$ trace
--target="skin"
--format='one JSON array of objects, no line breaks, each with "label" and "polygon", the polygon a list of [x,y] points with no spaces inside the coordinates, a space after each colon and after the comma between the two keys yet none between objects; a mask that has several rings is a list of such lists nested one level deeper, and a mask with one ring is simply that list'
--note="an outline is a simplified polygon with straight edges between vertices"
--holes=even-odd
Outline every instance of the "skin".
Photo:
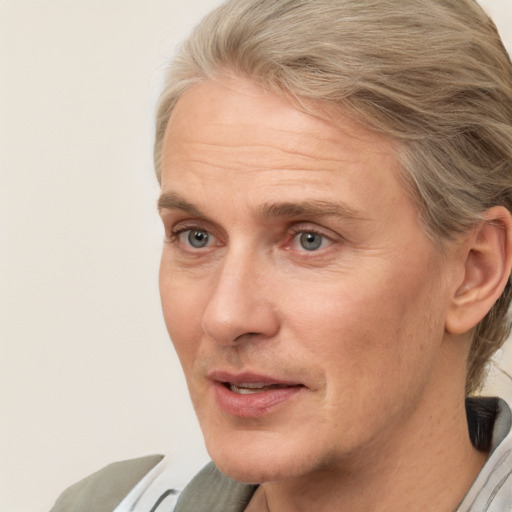
[{"label": "skin", "polygon": [[[473,449],[468,439],[464,408],[465,362],[469,345],[467,334],[451,335],[445,327],[453,301],[464,280],[467,245],[461,242],[448,245],[442,253],[425,234],[415,206],[400,183],[394,144],[341,115],[335,123],[296,110],[288,101],[266,93],[247,79],[231,78],[218,82],[202,82],[184,93],[173,111],[164,140],[160,209],[166,236],[161,262],[160,287],[165,321],[183,368],[209,453],[221,471],[240,481],[262,483],[249,507],[249,511],[350,510],[381,511],[454,510],[486,458]],[[219,406],[211,376],[216,370],[233,374],[248,372],[302,385],[299,393],[260,414],[245,417],[228,413]],[[192,229],[209,238],[204,247],[195,247],[189,237]],[[318,248],[306,250],[309,232]]]}]

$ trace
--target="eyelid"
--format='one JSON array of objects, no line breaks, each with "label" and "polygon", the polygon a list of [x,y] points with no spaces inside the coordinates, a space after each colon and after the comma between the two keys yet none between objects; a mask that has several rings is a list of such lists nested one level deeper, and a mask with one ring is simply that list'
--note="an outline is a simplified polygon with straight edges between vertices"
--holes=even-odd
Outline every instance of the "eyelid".
[{"label": "eyelid", "polygon": [[[309,253],[308,257],[312,257],[314,253],[327,249],[338,242],[342,241],[342,237],[329,229],[320,227],[318,225],[307,222],[300,222],[293,225],[288,229],[286,239],[284,246],[287,250],[294,250],[300,252]],[[294,249],[292,246],[297,236],[297,234],[312,233],[320,236],[324,239],[328,241],[327,245],[317,250],[309,251],[305,249]]]},{"label": "eyelid", "polygon": [[288,229],[287,236],[290,238],[296,237],[295,236],[300,233],[312,233],[320,235],[332,241],[335,241],[341,239],[341,237],[329,229],[320,227],[318,225],[307,222],[300,222],[294,224]]},{"label": "eyelid", "polygon": [[177,235],[186,231],[193,230],[193,229],[203,231],[210,233],[209,229],[202,226],[197,222],[193,222],[183,221],[185,222],[180,222],[175,225],[171,227],[171,232],[173,235]]},{"label": "eyelid", "polygon": [[[209,223],[198,219],[185,219],[187,220],[177,221],[168,232],[166,243],[174,243],[191,252],[198,253],[206,251],[216,247],[221,247],[223,244],[220,238],[215,234],[213,229],[209,225]],[[190,245],[181,239],[181,235],[194,230],[201,231],[208,234],[209,242],[206,246],[197,248]]]},{"label": "eyelid", "polygon": [[169,227],[166,231],[172,236],[176,236],[182,232],[194,229],[207,232],[212,235],[212,228],[209,223],[201,219],[173,219],[173,221],[168,223]]}]

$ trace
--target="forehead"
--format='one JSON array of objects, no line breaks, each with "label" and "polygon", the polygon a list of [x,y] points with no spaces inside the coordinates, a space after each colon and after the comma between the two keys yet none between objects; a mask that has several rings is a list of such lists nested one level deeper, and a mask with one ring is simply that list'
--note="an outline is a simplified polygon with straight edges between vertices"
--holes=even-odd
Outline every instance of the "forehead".
[{"label": "forehead", "polygon": [[288,97],[277,96],[265,90],[250,80],[233,77],[218,81],[207,81],[199,83],[186,91],[179,99],[170,117],[165,136],[164,147],[164,163],[174,142],[180,144],[192,142],[200,137],[224,147],[228,141],[233,145],[246,145],[248,136],[252,137],[257,133],[258,137],[257,142],[263,146],[275,146],[277,133],[280,137],[279,142],[281,148],[305,157],[310,156],[330,158],[339,157],[341,153],[335,150],[358,149],[371,143],[373,153],[395,154],[395,147],[390,139],[371,132],[352,119],[341,109],[337,109],[333,116],[333,105],[314,102],[302,101],[303,109],[297,108]]},{"label": "forehead", "polygon": [[212,193],[235,192],[247,202],[255,201],[290,200],[298,195],[315,200],[339,200],[358,211],[371,196],[374,203],[378,197],[386,202],[407,202],[405,191],[401,184],[395,144],[387,138],[369,131],[341,111],[336,112],[336,116],[330,116],[324,105],[307,105],[308,111],[299,110],[288,100],[269,93],[250,81],[232,78],[221,82],[207,81],[196,85],[185,92],[177,103],[170,118],[164,140],[162,159],[162,192],[175,192],[186,198],[195,193],[194,201],[206,201]]}]

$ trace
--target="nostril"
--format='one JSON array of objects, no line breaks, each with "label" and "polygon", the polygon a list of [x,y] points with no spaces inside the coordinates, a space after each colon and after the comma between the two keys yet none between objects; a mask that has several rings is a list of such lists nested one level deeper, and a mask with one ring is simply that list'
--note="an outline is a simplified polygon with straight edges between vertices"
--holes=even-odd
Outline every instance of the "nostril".
[{"label": "nostril", "polygon": [[235,342],[242,341],[242,339],[256,337],[261,335],[261,333],[255,332],[248,332],[240,335],[234,340]]}]

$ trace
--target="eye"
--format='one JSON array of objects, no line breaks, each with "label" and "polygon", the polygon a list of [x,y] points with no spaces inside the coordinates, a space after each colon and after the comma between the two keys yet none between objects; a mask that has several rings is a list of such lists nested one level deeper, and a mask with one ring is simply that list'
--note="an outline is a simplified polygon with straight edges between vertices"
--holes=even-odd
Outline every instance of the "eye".
[{"label": "eye", "polygon": [[309,251],[315,251],[324,247],[331,244],[331,240],[325,236],[319,233],[312,231],[303,231],[298,233],[294,236],[293,243],[294,248]]},{"label": "eye", "polygon": [[177,233],[176,236],[181,243],[189,246],[195,249],[199,249],[204,248],[208,246],[213,242],[213,238],[208,231],[200,229],[188,229]]}]

